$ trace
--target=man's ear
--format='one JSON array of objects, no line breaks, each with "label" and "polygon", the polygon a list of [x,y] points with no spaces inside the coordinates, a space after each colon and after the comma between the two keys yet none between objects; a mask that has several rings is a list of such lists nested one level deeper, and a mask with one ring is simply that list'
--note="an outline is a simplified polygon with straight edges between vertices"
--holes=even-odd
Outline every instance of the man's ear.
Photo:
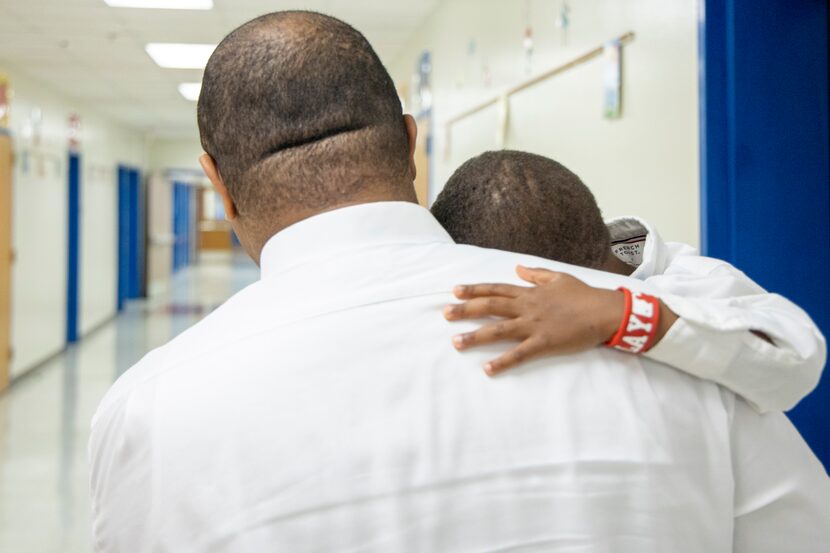
[{"label": "man's ear", "polygon": [[215,190],[221,196],[224,206],[224,211],[228,220],[233,220],[238,216],[238,212],[234,203],[230,196],[216,165],[215,160],[209,154],[205,153],[198,159],[206,175],[211,182]]},{"label": "man's ear", "polygon": [[417,171],[414,159],[414,155],[416,147],[417,137],[417,124],[413,116],[409,114],[404,114],[404,121],[409,143],[409,161],[411,176],[414,181]]}]

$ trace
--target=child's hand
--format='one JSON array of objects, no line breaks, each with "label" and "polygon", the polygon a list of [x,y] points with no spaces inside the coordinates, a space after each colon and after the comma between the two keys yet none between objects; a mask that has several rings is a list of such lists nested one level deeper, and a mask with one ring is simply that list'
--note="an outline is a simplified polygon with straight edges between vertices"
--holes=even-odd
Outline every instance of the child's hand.
[{"label": "child's hand", "polygon": [[460,304],[448,305],[444,311],[445,318],[450,321],[481,318],[493,316],[502,318],[475,331],[454,336],[453,343],[458,350],[480,345],[507,340],[521,342],[499,358],[484,365],[487,374],[494,375],[536,357],[580,352],[602,344],[610,339],[619,327],[625,311],[625,300],[623,292],[592,287],[570,275],[542,269],[530,269],[518,265],[517,273],[522,279],[537,286],[526,287],[503,284],[483,284],[458,286],[454,290],[455,297],[466,301]]}]

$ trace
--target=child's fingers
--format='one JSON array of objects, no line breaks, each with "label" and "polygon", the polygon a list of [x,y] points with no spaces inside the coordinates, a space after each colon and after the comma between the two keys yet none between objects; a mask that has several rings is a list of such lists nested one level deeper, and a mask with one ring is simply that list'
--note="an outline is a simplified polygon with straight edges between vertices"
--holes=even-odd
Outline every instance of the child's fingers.
[{"label": "child's fingers", "polygon": [[505,340],[520,340],[525,338],[522,332],[522,325],[517,319],[505,320],[484,326],[475,331],[453,336],[453,343],[457,350],[462,350],[471,347],[492,343]]},{"label": "child's fingers", "polygon": [[559,273],[545,269],[539,268],[529,268],[518,264],[516,271],[519,277],[526,281],[536,285],[544,284],[551,281]]},{"label": "child's fingers", "polygon": [[479,297],[492,296],[496,296],[512,298],[517,297],[526,288],[518,286],[504,284],[482,283],[484,284],[462,285],[456,286],[453,290],[455,296],[459,299],[471,299]]},{"label": "child's fingers", "polygon": [[460,304],[453,304],[447,305],[444,309],[444,315],[447,320],[452,321],[468,319],[482,318],[492,316],[514,318],[518,314],[513,300],[501,297],[488,297],[484,298],[476,298]]},{"label": "child's fingers", "polygon": [[484,368],[485,372],[490,376],[494,376],[540,355],[543,351],[543,342],[531,338],[522,342],[512,349],[498,358],[487,363]]}]

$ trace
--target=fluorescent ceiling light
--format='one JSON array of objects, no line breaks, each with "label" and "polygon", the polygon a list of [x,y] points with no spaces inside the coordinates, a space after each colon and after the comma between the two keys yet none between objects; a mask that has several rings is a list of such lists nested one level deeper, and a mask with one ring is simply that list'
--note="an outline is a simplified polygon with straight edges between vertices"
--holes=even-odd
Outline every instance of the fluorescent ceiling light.
[{"label": "fluorescent ceiling light", "polygon": [[122,8],[170,9],[195,10],[208,10],[213,8],[213,0],[104,0],[107,5],[111,7]]},{"label": "fluorescent ceiling light", "polygon": [[186,99],[192,101],[196,101],[198,100],[201,88],[201,82],[197,83],[181,83],[178,88],[181,95]]},{"label": "fluorescent ceiling light", "polygon": [[145,46],[145,50],[159,67],[168,68],[191,69],[203,69],[216,46],[207,44],[187,44],[165,43],[150,43]]}]

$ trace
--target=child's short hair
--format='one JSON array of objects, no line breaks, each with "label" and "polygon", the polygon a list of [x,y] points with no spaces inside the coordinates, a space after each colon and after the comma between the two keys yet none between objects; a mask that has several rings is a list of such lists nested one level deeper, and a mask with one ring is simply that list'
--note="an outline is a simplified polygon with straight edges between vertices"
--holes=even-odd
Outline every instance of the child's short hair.
[{"label": "child's short hair", "polygon": [[465,162],[450,178],[432,206],[432,212],[456,242],[528,254],[580,266],[599,268],[607,258],[610,246],[610,237],[599,208],[591,192],[576,175],[555,160],[526,152],[505,150],[487,152]]}]

